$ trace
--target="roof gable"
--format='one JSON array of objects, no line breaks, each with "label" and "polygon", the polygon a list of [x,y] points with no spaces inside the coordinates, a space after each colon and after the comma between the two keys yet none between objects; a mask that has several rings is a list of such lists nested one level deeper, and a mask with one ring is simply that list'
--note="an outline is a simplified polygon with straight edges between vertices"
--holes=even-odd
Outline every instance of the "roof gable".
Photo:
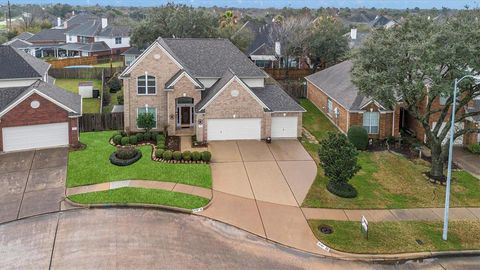
[{"label": "roof gable", "polygon": [[51,65],[26,53],[22,51],[15,49],[10,46],[0,46],[0,59],[2,60],[2,64],[0,67],[0,79],[41,78],[46,74],[50,66]]},{"label": "roof gable", "polygon": [[175,84],[179,81],[184,77],[188,78],[195,86],[195,88],[200,89],[204,89],[204,87],[202,83],[195,78],[190,75],[187,71],[183,70],[180,70],[165,83],[165,89],[173,89]]}]

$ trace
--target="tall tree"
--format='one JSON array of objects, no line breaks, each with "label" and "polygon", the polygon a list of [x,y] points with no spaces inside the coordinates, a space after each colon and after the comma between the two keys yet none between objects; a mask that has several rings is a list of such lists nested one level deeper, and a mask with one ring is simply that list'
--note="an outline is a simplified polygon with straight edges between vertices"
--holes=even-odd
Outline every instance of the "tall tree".
[{"label": "tall tree", "polygon": [[220,18],[218,30],[218,36],[229,39],[232,43],[236,45],[240,50],[245,51],[250,45],[253,39],[253,34],[250,29],[246,27],[246,24],[240,24],[238,19],[231,10],[227,10]]},{"label": "tall tree", "polygon": [[[375,30],[372,35],[353,56],[353,74],[354,82],[359,88],[362,93],[376,98],[392,106],[401,98],[407,110],[418,121],[425,132],[427,144],[431,150],[432,156],[431,177],[442,179],[445,159],[448,154],[448,144],[442,144],[447,136],[451,122],[451,106],[453,102],[452,94],[454,79],[467,75],[479,76],[480,72],[480,29],[479,10],[474,11],[464,11],[443,21],[429,19],[425,16],[412,16],[407,18],[402,25],[387,30],[381,29]],[[464,107],[474,98],[480,96],[480,86],[471,80],[464,80],[459,86],[459,96],[455,113],[455,123],[462,123],[466,118],[476,115],[480,115],[480,112],[462,113]],[[473,132],[480,132],[479,128],[464,128],[456,131],[453,137],[457,138],[465,134]],[[440,107],[431,106],[442,96],[446,98],[445,105]],[[439,123],[447,122],[446,128],[442,129],[440,124],[433,126],[432,121]]]}]

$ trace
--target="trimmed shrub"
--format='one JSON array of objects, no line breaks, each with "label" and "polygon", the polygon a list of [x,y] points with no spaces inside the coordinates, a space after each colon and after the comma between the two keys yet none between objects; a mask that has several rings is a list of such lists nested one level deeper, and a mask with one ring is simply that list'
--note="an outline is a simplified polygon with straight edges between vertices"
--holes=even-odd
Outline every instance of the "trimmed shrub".
[{"label": "trimmed shrub", "polygon": [[355,188],[351,185],[349,184],[350,183],[329,181],[327,185],[327,190],[333,194],[343,198],[354,198],[357,196],[357,192]]},{"label": "trimmed shrub", "polygon": [[163,149],[157,149],[155,152],[155,156],[158,158],[163,158],[163,153],[166,151]]},{"label": "trimmed shrub", "polygon": [[132,144],[136,144],[137,142],[137,137],[134,135],[133,135],[129,137],[129,143]]},{"label": "trimmed shrub", "polygon": [[123,137],[127,136],[127,133],[124,131],[120,131],[120,133],[122,136]]},{"label": "trimmed shrub", "polygon": [[359,150],[366,150],[366,149],[368,145],[368,135],[367,131],[363,128],[358,126],[353,126],[348,130],[347,137],[348,135],[348,140]]},{"label": "trimmed shrub", "polygon": [[112,138],[118,135],[122,135],[120,131],[117,131],[113,133]]},{"label": "trimmed shrub", "polygon": [[480,155],[480,143],[476,143],[478,144],[472,144],[467,146],[467,149],[472,153]]},{"label": "trimmed shrub", "polygon": [[121,90],[122,86],[121,82],[118,78],[114,77],[112,77],[107,83],[111,93],[115,93]]},{"label": "trimmed shrub", "polygon": [[119,134],[118,134],[114,136],[113,139],[114,144],[119,145],[121,144],[121,141],[123,137]]},{"label": "trimmed shrub", "polygon": [[203,151],[201,154],[201,159],[206,162],[209,162],[211,159],[211,153],[208,151]]},{"label": "trimmed shrub", "polygon": [[151,133],[149,132],[145,132],[144,135],[144,139],[145,141],[149,141],[151,138]]},{"label": "trimmed shrub", "polygon": [[137,142],[141,142],[144,141],[144,134],[142,133],[138,133],[136,134],[137,140]]},{"label": "trimmed shrub", "polygon": [[136,155],[138,151],[135,147],[131,146],[127,146],[127,147],[118,147],[115,153],[117,158],[124,160],[127,160],[132,158]]},{"label": "trimmed shrub", "polygon": [[157,134],[154,138],[156,138],[157,142],[161,141],[165,141],[166,140],[165,135],[161,134]]},{"label": "trimmed shrub", "polygon": [[191,155],[193,154],[189,151],[184,151],[182,154],[182,156],[183,160],[188,161],[189,161],[193,158],[192,157]]},{"label": "trimmed shrub", "polygon": [[164,149],[165,150],[166,149],[166,145],[164,144],[157,144],[157,148],[160,149]]},{"label": "trimmed shrub", "polygon": [[173,159],[178,161],[182,159],[182,153],[179,151],[174,151],[173,154]]},{"label": "trimmed shrub", "polygon": [[171,160],[173,156],[173,155],[172,151],[168,150],[167,150],[163,152],[162,156],[164,160]]},{"label": "trimmed shrub", "polygon": [[151,133],[151,138],[152,140],[156,140],[156,139],[159,134],[159,132],[154,131],[152,132]]},{"label": "trimmed shrub", "polygon": [[193,151],[191,157],[192,155],[192,159],[193,161],[197,161],[201,160],[201,154],[197,151]]},{"label": "trimmed shrub", "polygon": [[142,156],[142,155],[141,151],[140,151],[134,147],[119,147],[115,152],[110,155],[110,162],[115,165],[120,166],[126,166],[134,163],[139,160]]},{"label": "trimmed shrub", "polygon": [[128,144],[129,144],[129,137],[122,137],[121,140],[121,145],[124,146]]}]

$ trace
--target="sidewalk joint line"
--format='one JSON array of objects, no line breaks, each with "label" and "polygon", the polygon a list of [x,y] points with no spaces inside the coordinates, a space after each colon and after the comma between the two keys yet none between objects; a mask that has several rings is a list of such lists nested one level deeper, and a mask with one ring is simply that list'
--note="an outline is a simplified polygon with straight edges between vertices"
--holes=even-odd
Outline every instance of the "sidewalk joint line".
[{"label": "sidewalk joint line", "polygon": [[32,157],[30,165],[28,172],[27,180],[26,181],[23,192],[22,191],[22,196],[20,204],[18,210],[16,219],[19,219],[21,210],[23,205],[24,195],[25,195],[28,183],[31,173],[33,166],[34,159],[36,154],[36,150],[35,150]]},{"label": "sidewalk joint line", "polygon": [[56,240],[59,224],[60,217],[61,213],[57,213],[57,219],[55,231],[54,236],[52,247],[52,250],[50,255],[49,268],[47,269],[51,269],[52,265],[53,258],[55,247]]}]

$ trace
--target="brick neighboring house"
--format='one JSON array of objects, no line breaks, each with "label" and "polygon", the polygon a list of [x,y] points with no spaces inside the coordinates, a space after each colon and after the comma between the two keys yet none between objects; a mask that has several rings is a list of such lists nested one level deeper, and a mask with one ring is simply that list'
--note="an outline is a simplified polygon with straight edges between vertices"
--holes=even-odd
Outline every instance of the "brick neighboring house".
[{"label": "brick neighboring house", "polygon": [[[370,138],[379,139],[384,139],[390,136],[398,137],[402,129],[409,131],[420,141],[425,142],[426,140],[423,128],[418,121],[411,116],[405,108],[400,99],[394,108],[389,108],[373,98],[364,96],[360,94],[358,88],[352,83],[351,70],[353,65],[351,61],[345,61],[331,67],[306,77],[307,85],[307,96],[342,132],[346,133],[351,126],[361,126],[368,130]],[[457,144],[472,144],[480,141],[480,135],[475,133],[465,135],[454,142]],[[470,103],[467,107],[462,109],[461,114],[466,110],[471,111],[480,111],[480,101],[476,100]],[[480,118],[468,118],[464,123],[458,125],[458,128],[475,125],[478,125]],[[441,98],[436,98],[431,108],[440,108],[442,100]],[[432,128],[438,120],[439,115],[433,115],[430,120]],[[427,104],[426,101],[418,105],[425,108]]]},{"label": "brick neighboring house", "polygon": [[227,39],[159,38],[127,67],[121,75],[124,83],[124,97],[125,129],[129,132],[141,131],[136,122],[139,113],[152,112],[156,117],[156,130],[162,131],[166,127],[170,135],[195,134],[199,141],[245,139],[263,139],[267,137],[280,138],[295,138],[301,136],[302,117],[303,109],[276,84],[266,84],[267,75]]},{"label": "brick neighboring house", "polygon": [[49,64],[21,51],[8,46],[0,46],[0,58],[3,64],[0,70],[0,152],[5,152],[71,145],[76,145],[78,141],[78,119],[81,115],[81,99],[79,95],[68,92],[49,83],[53,79],[48,74]]}]

